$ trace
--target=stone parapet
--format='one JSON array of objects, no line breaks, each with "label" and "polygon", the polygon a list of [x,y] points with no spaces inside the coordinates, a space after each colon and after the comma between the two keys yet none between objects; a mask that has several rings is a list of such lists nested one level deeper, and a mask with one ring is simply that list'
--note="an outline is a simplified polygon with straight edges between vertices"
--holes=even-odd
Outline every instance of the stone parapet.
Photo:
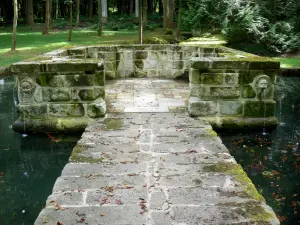
[{"label": "stone parapet", "polygon": [[106,111],[104,82],[105,83],[104,67],[102,62],[98,60],[91,60],[69,59],[66,57],[48,59],[49,53],[39,60],[33,61],[16,63],[11,66],[11,71],[17,76],[17,88],[18,104],[17,109],[19,114],[19,118],[13,125],[14,130],[20,132],[50,132],[54,131],[67,132],[72,132],[83,131],[86,126],[97,118],[105,116]]},{"label": "stone parapet", "polygon": [[277,121],[275,117],[274,118],[276,106],[274,99],[274,87],[276,76],[279,71],[280,66],[279,62],[248,54],[240,55],[235,55],[232,53],[224,57],[214,58],[190,58],[191,67],[189,73],[190,90],[189,113],[192,116],[197,116],[206,117],[214,126],[223,128],[232,126],[232,128],[277,126]]}]

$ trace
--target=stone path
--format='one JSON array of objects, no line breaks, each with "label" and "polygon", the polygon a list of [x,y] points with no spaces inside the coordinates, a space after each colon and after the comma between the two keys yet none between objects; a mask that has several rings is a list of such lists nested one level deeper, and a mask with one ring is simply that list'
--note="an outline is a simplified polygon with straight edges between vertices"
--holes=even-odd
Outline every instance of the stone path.
[{"label": "stone path", "polygon": [[60,224],[68,225],[75,224],[102,225],[170,225],[237,224],[241,225],[256,224],[279,224],[273,212],[264,202],[252,183],[228,151],[210,125],[200,120],[191,118],[185,113],[124,113],[120,114],[111,114],[103,121],[90,125],[83,134],[81,139],[74,149],[69,162],[65,167],[55,184],[52,195],[48,198],[46,206],[42,211],[34,225],[47,224],[55,225]]},{"label": "stone path", "polygon": [[107,82],[105,87],[106,89],[106,96],[107,108],[108,112],[179,112],[183,112],[187,111],[187,106],[189,94],[189,83],[186,81],[177,80],[177,81],[172,80],[130,79],[121,79],[119,80],[112,80]]}]

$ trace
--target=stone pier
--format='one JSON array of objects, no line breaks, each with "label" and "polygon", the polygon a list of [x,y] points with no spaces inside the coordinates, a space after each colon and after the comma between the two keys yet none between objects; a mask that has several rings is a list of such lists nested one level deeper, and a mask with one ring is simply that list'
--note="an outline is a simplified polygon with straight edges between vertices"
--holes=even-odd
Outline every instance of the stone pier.
[{"label": "stone pier", "polygon": [[45,206],[34,225],[51,224],[60,224],[69,225],[73,224],[106,225],[142,225],[161,225],[232,224],[265,224],[279,224],[278,220],[270,207],[266,205],[264,198],[258,193],[252,182],[230,154],[210,125],[203,120],[191,118],[185,113],[125,113],[113,114],[109,113],[105,119],[88,126],[73,151],[69,161],[54,185],[53,192],[48,198]]}]

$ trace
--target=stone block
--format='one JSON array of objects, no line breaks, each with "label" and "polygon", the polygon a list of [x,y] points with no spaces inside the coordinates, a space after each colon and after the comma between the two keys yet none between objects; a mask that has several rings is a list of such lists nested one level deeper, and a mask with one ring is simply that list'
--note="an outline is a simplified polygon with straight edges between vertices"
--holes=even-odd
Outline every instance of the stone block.
[{"label": "stone block", "polygon": [[116,62],[106,62],[104,65],[105,70],[108,70],[112,71],[116,70],[117,66],[116,68]]},{"label": "stone block", "polygon": [[103,60],[107,62],[108,61],[112,61],[112,62],[116,61],[116,52],[98,52],[98,58]]},{"label": "stone block", "polygon": [[238,87],[211,87],[210,90],[210,95],[212,98],[229,99],[235,99],[240,97],[240,88]]},{"label": "stone block", "polygon": [[39,63],[35,61],[30,61],[24,62],[20,62],[12,64],[10,68],[12,73],[39,73],[40,71],[40,63]]},{"label": "stone block", "polygon": [[136,51],[135,54],[135,59],[147,59],[148,55],[148,52],[146,51]]},{"label": "stone block", "polygon": [[136,70],[134,73],[134,77],[139,77],[139,78],[143,77],[147,77],[147,71],[141,70]]},{"label": "stone block", "polygon": [[227,85],[235,85],[239,84],[239,74],[237,73],[224,73],[224,84]]},{"label": "stone block", "polygon": [[19,105],[17,108],[17,110],[19,114],[20,118],[33,119],[39,119],[46,118],[47,116],[47,105],[45,104],[35,104],[31,105]]},{"label": "stone block", "polygon": [[164,60],[162,61],[168,60],[168,56],[167,51],[159,51],[158,54],[158,59],[160,60]]},{"label": "stone block", "polygon": [[172,64],[172,69],[179,69],[179,70],[183,69],[184,63],[183,65],[183,61],[173,61]]},{"label": "stone block", "polygon": [[144,60],[144,64],[143,62],[144,65],[144,69],[157,69],[158,61],[154,60]]},{"label": "stone block", "polygon": [[75,48],[72,48],[67,50],[69,56],[70,55],[86,55],[87,48],[85,47],[79,47]]},{"label": "stone block", "polygon": [[198,69],[206,69],[211,68],[212,62],[213,61],[207,58],[192,58],[191,60],[190,58],[191,64],[191,68]]},{"label": "stone block", "polygon": [[243,85],[242,88],[242,98],[255,98],[256,96],[256,94],[252,87],[253,86],[247,85]]},{"label": "stone block", "polygon": [[272,100],[267,100],[269,101],[246,101],[244,105],[244,117],[271,117],[275,115],[276,106],[276,102]]},{"label": "stone block", "polygon": [[184,71],[175,69],[173,69],[172,72],[172,79],[175,79],[180,77],[184,75]]},{"label": "stone block", "polygon": [[59,117],[80,117],[84,116],[84,109],[83,105],[78,103],[79,104],[49,104],[49,114],[50,116]]},{"label": "stone block", "polygon": [[81,89],[78,91],[78,95],[81,101],[92,101],[96,99],[96,95],[94,89],[94,88],[89,89],[85,88],[87,89]]},{"label": "stone block", "polygon": [[159,53],[156,51],[149,51],[148,55],[148,59],[151,60],[157,60],[155,61],[159,60]]},{"label": "stone block", "polygon": [[94,75],[95,85],[98,86],[104,86],[105,84],[105,72],[103,71],[96,71]]},{"label": "stone block", "polygon": [[257,60],[258,61],[250,61],[249,68],[250,69],[276,69],[274,70],[278,69],[279,71],[280,67],[280,63],[279,61],[275,61],[269,60],[271,61],[265,60],[263,57],[261,61]]},{"label": "stone block", "polygon": [[105,79],[112,79],[116,78],[116,71],[105,71]]},{"label": "stone block", "polygon": [[190,97],[189,101],[188,110],[190,115],[193,116],[212,116],[216,115],[218,111],[218,107],[217,102],[213,101],[201,101],[201,99],[199,98]]},{"label": "stone block", "polygon": [[135,60],[135,66],[139,69],[143,69],[144,67],[144,61],[142,60]]},{"label": "stone block", "polygon": [[189,73],[189,82],[195,84],[200,84],[200,73],[199,69],[196,69],[190,68]]},{"label": "stone block", "polygon": [[88,71],[86,72],[94,71],[98,69],[98,63],[92,62],[85,62],[84,60],[80,60],[76,61],[76,60],[74,61],[60,62],[56,62],[46,63],[45,66],[45,71],[48,72],[70,72],[77,71],[75,72],[82,71]]},{"label": "stone block", "polygon": [[89,104],[87,107],[87,113],[90,118],[95,118],[104,117],[104,116],[106,112],[106,104],[104,100],[100,98],[95,101],[95,103]]},{"label": "stone block", "polygon": [[200,76],[200,83],[202,84],[206,84],[219,85],[223,84],[223,74],[221,73],[201,73]]},{"label": "stone block", "polygon": [[243,112],[243,103],[239,101],[220,101],[219,103],[220,113],[224,115],[231,115],[238,116],[242,114]]},{"label": "stone block", "polygon": [[50,101],[57,102],[63,102],[70,101],[71,97],[70,94],[70,90],[67,88],[58,88],[54,89],[47,89],[49,90],[50,100]]},{"label": "stone block", "polygon": [[229,60],[223,59],[219,58],[221,59],[215,60],[213,61],[212,68],[215,69],[248,69],[249,65],[249,62],[240,60]]},{"label": "stone block", "polygon": [[65,86],[69,87],[70,86],[94,86],[95,82],[95,78],[93,74],[87,75],[80,74],[76,74],[74,75],[66,75],[65,78],[66,82]]}]

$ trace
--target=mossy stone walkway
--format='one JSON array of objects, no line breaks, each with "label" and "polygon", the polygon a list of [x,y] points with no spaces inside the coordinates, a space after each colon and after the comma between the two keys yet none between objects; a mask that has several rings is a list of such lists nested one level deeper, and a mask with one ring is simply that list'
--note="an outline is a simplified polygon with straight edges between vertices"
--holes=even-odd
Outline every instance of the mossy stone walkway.
[{"label": "mossy stone walkway", "polygon": [[89,126],[83,134],[72,154],[68,163],[55,183],[52,195],[48,198],[46,206],[42,211],[34,225],[48,224],[54,225],[59,224],[69,225],[73,224],[106,225],[157,225],[240,224],[279,224],[272,210],[264,203],[264,199],[258,194],[254,186],[228,151],[210,125],[199,119],[190,118],[186,113],[122,113],[118,114],[109,114],[105,119]]}]

